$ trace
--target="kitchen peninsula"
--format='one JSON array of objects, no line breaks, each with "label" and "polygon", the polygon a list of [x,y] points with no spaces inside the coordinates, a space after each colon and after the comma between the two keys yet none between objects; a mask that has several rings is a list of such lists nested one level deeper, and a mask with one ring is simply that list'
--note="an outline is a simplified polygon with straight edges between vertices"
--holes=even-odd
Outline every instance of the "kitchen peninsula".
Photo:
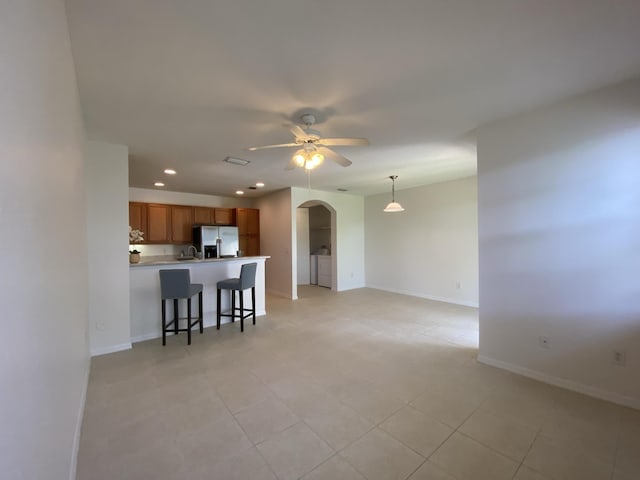
[{"label": "kitchen peninsula", "polygon": [[[257,263],[255,287],[256,305],[256,316],[265,315],[265,261],[269,256],[252,256],[250,257],[239,257],[206,259],[178,260],[174,258],[164,259],[155,258],[130,265],[130,301],[131,341],[136,342],[161,337],[161,306],[159,270],[189,268],[192,283],[203,283],[204,327],[214,326],[216,322],[216,285],[218,281],[228,278],[239,277],[241,266],[247,263]],[[227,294],[223,295],[222,308],[224,312],[230,308],[230,298]],[[180,317],[186,317],[186,300],[180,300]],[[198,312],[196,306],[194,313]]]}]

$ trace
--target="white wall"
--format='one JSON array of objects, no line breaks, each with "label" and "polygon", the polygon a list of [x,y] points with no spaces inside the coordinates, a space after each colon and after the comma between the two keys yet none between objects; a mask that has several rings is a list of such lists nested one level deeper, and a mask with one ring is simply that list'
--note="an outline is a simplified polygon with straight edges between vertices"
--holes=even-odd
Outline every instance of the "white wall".
[{"label": "white wall", "polygon": [[296,238],[297,264],[297,285],[306,285],[310,284],[310,243],[309,220],[309,208],[297,208],[296,213],[296,229],[297,233]]},{"label": "white wall", "polygon": [[396,191],[396,199],[405,208],[404,212],[386,214],[383,210],[390,200],[390,193],[366,197],[365,202],[365,221],[366,283],[368,287],[453,303],[472,306],[478,306],[478,250],[477,197],[476,176],[459,180]]},{"label": "white wall", "polygon": [[[334,275],[332,289],[339,291],[365,287],[364,238],[364,198],[359,196],[300,188],[291,188],[291,210],[289,214],[289,218],[295,218],[294,212],[297,207],[308,201],[320,201],[334,209],[336,214],[332,220],[336,222],[332,227],[332,234],[335,238],[331,244]],[[297,298],[297,283],[294,278],[292,288],[293,298]],[[295,245],[296,232],[294,227],[290,244]],[[292,264],[289,268],[296,274],[296,265]]]},{"label": "white wall", "polygon": [[86,155],[88,256],[89,264],[89,326],[91,355],[97,355],[130,348],[128,234],[128,150],[126,146],[94,142],[87,142]]},{"label": "white wall", "polygon": [[[478,133],[479,169],[480,302],[480,360],[583,392],[640,408],[640,161],[640,81],[634,81],[571,99],[481,128]],[[612,365],[613,349],[627,350],[627,365],[623,367]],[[549,337],[550,349],[539,346],[539,336]]]},{"label": "white wall", "polygon": [[8,479],[75,479],[75,457],[89,369],[87,326],[88,308],[84,173],[84,132],[63,1],[22,0],[2,3],[0,18],[0,166],[0,270],[0,299],[3,331],[0,343],[0,477]]},{"label": "white wall", "polygon": [[266,260],[265,271],[266,292],[275,295],[287,298],[293,298],[291,290],[292,280],[292,259],[297,259],[294,251],[292,254],[292,244],[295,248],[296,237],[292,236],[293,226],[296,217],[291,213],[291,192],[288,188],[257,199],[256,204],[260,211],[260,254],[272,257]]}]

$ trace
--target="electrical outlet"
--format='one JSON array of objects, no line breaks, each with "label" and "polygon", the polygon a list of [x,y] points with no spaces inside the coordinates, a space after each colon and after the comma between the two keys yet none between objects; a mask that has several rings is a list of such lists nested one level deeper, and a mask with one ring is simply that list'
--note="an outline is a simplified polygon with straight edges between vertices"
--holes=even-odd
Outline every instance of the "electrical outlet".
[{"label": "electrical outlet", "polygon": [[458,280],[458,282],[456,282],[456,289],[459,289],[457,290],[461,289],[461,284]]},{"label": "electrical outlet", "polygon": [[613,364],[619,366],[625,366],[626,364],[626,352],[623,350],[614,350],[613,353]]},{"label": "electrical outlet", "polygon": [[539,345],[543,348],[550,348],[550,341],[548,337],[544,336],[540,336],[539,339]]}]

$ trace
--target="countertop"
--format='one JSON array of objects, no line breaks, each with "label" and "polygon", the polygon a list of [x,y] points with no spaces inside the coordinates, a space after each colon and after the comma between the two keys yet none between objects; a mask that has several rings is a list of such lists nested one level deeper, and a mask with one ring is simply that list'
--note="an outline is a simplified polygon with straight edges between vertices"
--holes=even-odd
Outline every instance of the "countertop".
[{"label": "countertop", "polygon": [[174,256],[141,256],[140,262],[135,264],[130,264],[130,267],[139,267],[163,265],[184,264],[188,265],[235,261],[242,261],[254,259],[266,259],[271,257],[269,256],[257,256],[249,257],[251,256],[233,257],[218,258],[202,259],[196,258],[185,260],[179,260]]}]

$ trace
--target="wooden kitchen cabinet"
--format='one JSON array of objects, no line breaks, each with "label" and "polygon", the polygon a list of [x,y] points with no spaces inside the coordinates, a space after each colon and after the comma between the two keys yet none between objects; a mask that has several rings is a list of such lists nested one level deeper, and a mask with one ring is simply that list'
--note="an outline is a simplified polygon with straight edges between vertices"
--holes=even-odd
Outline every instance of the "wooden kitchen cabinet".
[{"label": "wooden kitchen cabinet", "polygon": [[143,203],[135,202],[129,202],[129,226],[135,230],[139,230],[145,234],[144,237],[146,240],[147,224],[147,204]]},{"label": "wooden kitchen cabinet", "polygon": [[194,215],[194,224],[209,225],[214,222],[214,208],[208,207],[199,207],[195,206],[197,207],[193,207]]},{"label": "wooden kitchen cabinet", "polygon": [[147,232],[145,232],[145,243],[162,243],[166,244],[171,243],[171,208],[169,205],[155,204],[147,204]]},{"label": "wooden kitchen cabinet", "polygon": [[214,208],[214,224],[219,225],[235,225],[235,210],[231,208]]},{"label": "wooden kitchen cabinet", "polygon": [[171,213],[171,243],[176,244],[181,243],[188,244],[192,244],[192,229],[194,222],[194,209],[190,206],[174,206],[176,205],[170,207]]},{"label": "wooden kitchen cabinet", "polygon": [[193,207],[194,215],[194,224],[211,225],[235,225],[235,209],[229,208],[196,207]]},{"label": "wooden kitchen cabinet", "polygon": [[236,220],[238,228],[240,249],[243,250],[245,256],[256,256],[260,255],[260,237],[259,214],[259,209],[240,208],[236,208]]}]

